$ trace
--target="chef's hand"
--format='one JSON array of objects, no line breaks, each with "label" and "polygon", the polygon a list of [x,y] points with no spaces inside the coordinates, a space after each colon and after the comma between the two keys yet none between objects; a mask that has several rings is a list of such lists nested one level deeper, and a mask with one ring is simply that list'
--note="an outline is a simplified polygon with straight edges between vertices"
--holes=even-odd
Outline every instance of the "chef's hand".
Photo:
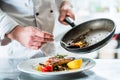
[{"label": "chef's hand", "polygon": [[10,33],[6,34],[7,37],[11,39],[19,41],[22,45],[28,48],[36,50],[38,49],[44,44],[50,41],[53,41],[53,35],[47,32],[42,31],[39,29],[35,27],[30,26],[26,27],[18,26],[16,28],[15,26],[15,30],[14,28]]},{"label": "chef's hand", "polygon": [[59,22],[60,22],[65,25],[67,25],[67,23],[63,20],[67,17],[69,17],[73,19],[74,20],[75,20],[75,16],[72,9],[72,5],[69,1],[65,1],[61,4],[60,11],[59,20],[58,18]]}]

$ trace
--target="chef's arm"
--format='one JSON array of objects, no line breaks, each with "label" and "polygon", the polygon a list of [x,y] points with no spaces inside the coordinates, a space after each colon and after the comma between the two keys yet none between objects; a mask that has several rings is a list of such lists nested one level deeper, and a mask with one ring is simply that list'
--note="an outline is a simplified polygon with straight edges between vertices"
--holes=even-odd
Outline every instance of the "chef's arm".
[{"label": "chef's arm", "polygon": [[5,35],[11,39],[13,39],[19,42],[24,46],[31,49],[38,50],[40,48],[41,48],[42,45],[48,42],[50,42],[54,40],[53,38],[53,34],[43,31],[36,27],[30,26],[22,27],[24,26],[17,26],[16,28],[15,26],[15,30],[14,28],[9,34]]},{"label": "chef's arm", "polygon": [[59,9],[59,14],[60,12],[58,20],[60,20],[58,21],[65,25],[67,25],[66,21],[65,23],[64,20],[67,16],[68,17],[73,18],[71,19],[75,20],[75,16],[73,12],[73,7],[71,3],[67,0],[64,0],[61,4],[60,8]]},{"label": "chef's arm", "polygon": [[39,29],[35,27],[31,26],[27,26],[25,27],[21,26],[11,18],[5,13],[0,9],[0,41],[3,42],[3,39],[7,37],[8,38],[12,40],[15,40],[19,42],[24,46],[28,48],[36,50],[38,49],[44,44],[48,42],[53,41],[53,35],[50,33],[42,31]]},{"label": "chef's arm", "polygon": [[15,28],[15,27],[19,24],[15,21],[4,12],[0,9],[0,41],[1,43],[4,38],[5,40],[5,35],[7,34]]}]

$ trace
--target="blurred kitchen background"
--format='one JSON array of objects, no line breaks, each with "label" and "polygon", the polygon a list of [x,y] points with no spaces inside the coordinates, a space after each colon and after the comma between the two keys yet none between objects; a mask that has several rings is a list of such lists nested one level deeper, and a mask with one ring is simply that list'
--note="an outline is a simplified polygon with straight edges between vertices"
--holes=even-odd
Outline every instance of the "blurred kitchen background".
[{"label": "blurred kitchen background", "polygon": [[69,52],[65,50],[61,47],[59,42],[61,38],[64,34],[65,33],[72,28],[68,25],[69,26],[65,26],[61,24],[56,20],[55,28],[54,32],[55,36],[55,40],[56,46],[55,44],[56,51],[54,52],[59,53],[64,54],[64,53],[72,55],[83,56],[92,58],[103,59],[120,59],[120,0],[69,0],[73,5],[74,8],[73,8],[75,15],[76,19],[75,21],[76,25],[84,22],[90,20],[98,18],[108,18],[114,21],[116,26],[116,30],[114,35],[112,39],[107,45],[100,49],[96,51],[89,53],[85,54],[79,53],[81,54],[76,54]]}]

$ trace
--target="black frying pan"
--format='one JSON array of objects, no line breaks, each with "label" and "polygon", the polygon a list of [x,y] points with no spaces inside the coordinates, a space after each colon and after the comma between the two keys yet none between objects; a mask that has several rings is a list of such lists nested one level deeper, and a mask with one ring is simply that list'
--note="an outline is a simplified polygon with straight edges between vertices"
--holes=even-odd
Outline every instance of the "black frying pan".
[{"label": "black frying pan", "polygon": [[[73,28],[67,32],[62,38],[60,42],[61,46],[68,51],[76,53],[88,53],[99,49],[108,43],[110,39],[111,39],[115,32],[115,25],[113,21],[109,19],[103,18],[91,20],[83,23],[76,26],[69,18],[66,18],[65,21]],[[87,32],[87,35],[85,35],[85,39],[87,43],[88,43],[90,44],[86,47],[81,48],[79,47],[71,47],[69,46],[69,42],[74,41],[72,40],[76,40],[76,38],[78,38],[82,35],[86,34]]]}]

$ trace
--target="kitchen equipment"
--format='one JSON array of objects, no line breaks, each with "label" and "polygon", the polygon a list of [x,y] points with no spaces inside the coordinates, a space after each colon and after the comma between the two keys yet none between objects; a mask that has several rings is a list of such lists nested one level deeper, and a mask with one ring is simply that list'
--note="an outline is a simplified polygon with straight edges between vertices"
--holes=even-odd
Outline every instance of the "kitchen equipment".
[{"label": "kitchen equipment", "polygon": [[[111,39],[115,32],[115,25],[113,21],[109,19],[105,18],[101,18],[87,21],[78,25],[74,25],[76,24],[67,17],[65,20],[72,28],[72,29],[67,32],[62,38],[60,42],[61,46],[65,49],[70,52],[79,53],[88,53],[99,49],[108,43],[110,39]],[[84,39],[89,45],[87,46],[82,48],[78,47],[74,47],[69,44],[73,42],[79,41],[79,39],[82,35],[83,36],[86,38]]]}]

